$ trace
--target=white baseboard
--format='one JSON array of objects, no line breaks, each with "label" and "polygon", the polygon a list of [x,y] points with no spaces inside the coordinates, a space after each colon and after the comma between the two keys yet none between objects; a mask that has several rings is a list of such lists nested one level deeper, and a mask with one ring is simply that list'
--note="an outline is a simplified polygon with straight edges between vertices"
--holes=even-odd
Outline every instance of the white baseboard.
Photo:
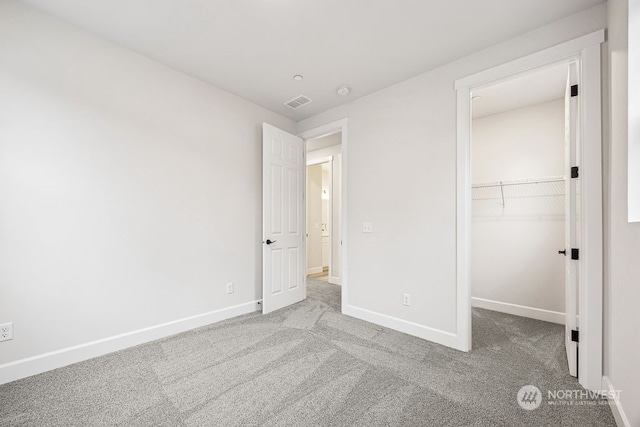
[{"label": "white baseboard", "polygon": [[565,324],[565,313],[530,307],[514,304],[495,301],[473,297],[471,299],[471,305],[474,307],[482,308],[495,311],[520,316],[560,324]]},{"label": "white baseboard", "polygon": [[316,274],[323,273],[323,267],[313,267],[311,268],[307,268],[307,275],[311,275]]},{"label": "white baseboard", "polygon": [[632,427],[628,419],[625,414],[621,404],[618,398],[618,394],[616,390],[610,380],[607,376],[603,376],[602,383],[602,389],[609,392],[607,396],[614,418],[618,427]]},{"label": "white baseboard", "polygon": [[421,325],[412,322],[397,318],[349,305],[343,305],[343,314],[383,326],[392,329],[411,335],[449,347],[456,348],[458,344],[457,335],[455,334]]},{"label": "white baseboard", "polygon": [[335,277],[331,276],[328,278],[328,282],[335,285],[341,285],[341,281],[339,277]]},{"label": "white baseboard", "polygon": [[261,310],[257,300],[250,302],[150,327],[107,338],[86,343],[0,365],[0,385],[13,381],[89,359],[127,348],[159,339],[241,315]]}]

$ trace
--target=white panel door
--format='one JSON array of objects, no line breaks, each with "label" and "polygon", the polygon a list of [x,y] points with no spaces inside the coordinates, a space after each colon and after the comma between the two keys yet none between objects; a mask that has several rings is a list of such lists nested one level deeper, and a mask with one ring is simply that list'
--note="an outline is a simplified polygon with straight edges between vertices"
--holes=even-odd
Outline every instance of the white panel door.
[{"label": "white panel door", "polygon": [[[578,317],[579,265],[579,260],[572,259],[580,254],[574,252],[580,248],[580,180],[579,175],[581,171],[578,170],[578,177],[572,177],[572,167],[580,167],[580,158],[578,126],[578,119],[579,109],[578,96],[579,92],[578,81],[577,63],[571,63],[569,67],[565,99],[565,174],[566,180],[565,213],[565,255],[566,259],[565,282],[565,312],[566,316],[565,323],[565,343],[570,376],[578,376],[578,343],[572,340],[572,331],[578,331]],[[574,92],[578,89],[578,94],[572,93],[572,86]]]},{"label": "white panel door", "polygon": [[263,313],[268,313],[306,299],[305,271],[304,220],[304,175],[305,169],[304,144],[302,139],[265,123],[263,127]]}]

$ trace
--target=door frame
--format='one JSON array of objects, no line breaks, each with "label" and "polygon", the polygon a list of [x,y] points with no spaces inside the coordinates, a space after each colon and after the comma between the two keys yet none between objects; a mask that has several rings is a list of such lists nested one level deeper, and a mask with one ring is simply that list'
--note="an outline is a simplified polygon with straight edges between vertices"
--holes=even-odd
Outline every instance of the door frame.
[{"label": "door frame", "polygon": [[578,61],[580,65],[580,114],[579,133],[582,140],[581,177],[582,181],[581,222],[582,243],[579,270],[581,279],[579,287],[580,341],[579,362],[580,370],[578,379],[581,385],[590,390],[602,390],[603,320],[603,247],[602,181],[601,45],[605,40],[604,29],[457,80],[455,84],[457,95],[457,197],[456,222],[457,240],[456,244],[457,270],[457,343],[456,348],[463,351],[471,351],[471,293],[470,278],[471,180],[471,91],[556,63]]},{"label": "door frame", "polygon": [[[320,165],[328,163],[330,168],[329,177],[329,186],[331,189],[331,196],[328,201],[329,207],[329,214],[327,219],[327,223],[329,227],[329,246],[328,277],[330,282],[333,266],[332,252],[333,240],[333,222],[332,218],[333,214],[333,168],[334,156],[324,156],[326,157],[319,158],[312,161],[306,160],[306,169],[311,166]],[[305,197],[305,210],[308,205],[308,197]],[[305,141],[305,152],[306,150],[306,139]],[[305,222],[305,227],[309,225]],[[308,239],[308,235],[304,237]],[[307,273],[309,271],[307,265]],[[308,248],[307,244],[304,246]],[[306,222],[306,214],[305,216],[305,220]]]},{"label": "door frame", "polygon": [[[580,238],[579,215],[582,212],[578,209],[580,173],[576,179],[565,175],[565,238],[564,240],[565,282],[565,348],[568,362],[569,374],[574,377],[578,377],[578,343],[574,342],[571,335],[573,330],[579,330],[578,314],[578,301],[577,296],[580,280],[579,271],[580,263],[575,261],[572,253],[570,257],[566,252],[572,252],[571,248],[580,248],[581,243]],[[572,96],[571,89],[575,84],[580,88],[579,65],[578,61],[571,61],[566,66],[567,76],[564,98],[565,147],[564,154],[564,160],[565,174],[574,166],[583,166],[577,163],[580,159],[580,138],[578,126],[580,122],[579,110],[580,94],[578,89],[578,96]]]},{"label": "door frame", "polygon": [[[345,118],[296,134],[304,140],[305,147],[305,166],[306,164],[306,142],[310,139],[314,139],[336,133],[341,132],[341,186],[341,199],[340,213],[341,221],[341,239],[342,243],[340,280],[341,292],[341,310],[343,313],[347,305],[348,291],[348,286],[347,240],[347,154],[348,134],[347,130],[348,120],[349,119]],[[306,204],[306,178],[304,187],[305,195],[305,206]],[[305,230],[306,228],[306,211],[305,213]]]}]

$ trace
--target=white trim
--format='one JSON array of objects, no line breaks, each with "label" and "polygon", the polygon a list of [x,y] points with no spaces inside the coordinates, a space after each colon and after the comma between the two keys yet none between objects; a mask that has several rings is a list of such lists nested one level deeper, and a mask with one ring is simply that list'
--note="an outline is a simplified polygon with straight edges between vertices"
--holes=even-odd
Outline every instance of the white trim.
[{"label": "white trim", "polygon": [[565,324],[565,313],[514,304],[496,301],[481,298],[471,297],[471,303],[472,307],[476,307],[508,314],[535,319],[560,324]]},{"label": "white trim", "polygon": [[470,351],[472,346],[472,322],[470,302],[470,283],[471,229],[471,175],[470,171],[471,165],[471,151],[470,139],[471,119],[470,88],[462,88],[457,91],[457,197],[456,244],[457,249],[456,258],[457,280],[456,288],[457,296],[457,324],[458,348],[464,351]]},{"label": "white trim", "polygon": [[311,151],[307,151],[307,161],[313,161],[313,159],[318,158],[334,157],[341,154],[342,149],[341,144],[337,144],[332,146]]},{"label": "white trim", "polygon": [[306,165],[307,167],[321,164],[325,163],[329,163],[333,160],[333,156],[326,156],[328,157],[324,157],[316,158],[311,160],[307,159],[306,161]]},{"label": "white trim", "polygon": [[580,133],[582,144],[580,152],[581,158],[580,169],[585,172],[580,174],[581,184],[581,242],[579,267],[580,273],[578,312],[580,316],[579,327],[580,331],[579,372],[579,383],[588,389],[596,389],[601,386],[603,358],[603,222],[602,176],[601,104],[601,63],[600,44],[584,48],[581,53],[581,74],[580,83],[584,90],[580,91]]},{"label": "white trim", "polygon": [[[308,255],[307,250],[308,241],[307,228],[307,206],[308,202],[307,197],[307,179],[308,169],[307,160],[307,146],[306,141],[302,137],[303,151],[303,162],[305,166],[303,176],[303,182],[302,186],[303,192],[303,201],[302,206],[303,212],[302,217],[304,221],[303,248],[303,257],[304,271],[308,271],[307,259]],[[308,272],[304,277],[304,296],[306,300],[307,294],[307,280]],[[263,271],[264,269],[264,259],[263,261]]]},{"label": "white trim", "polygon": [[[348,119],[344,118],[303,132],[296,135],[306,140],[321,138],[326,136],[340,132],[344,132],[346,130]],[[344,144],[344,133],[342,139],[342,144]]]},{"label": "white trim", "polygon": [[335,277],[331,276],[328,278],[328,282],[335,285],[341,285],[341,281],[339,277]]},{"label": "white trim", "polygon": [[62,367],[159,339],[231,318],[260,310],[259,300],[242,304],[197,315],[134,331],[62,349],[0,365],[0,384],[3,384]]},{"label": "white trim", "polygon": [[343,306],[343,314],[379,325],[411,335],[449,347],[456,348],[458,343],[457,336],[452,333],[428,327],[401,319],[364,309],[350,305]]},{"label": "white trim", "polygon": [[517,74],[532,70],[570,57],[575,55],[584,49],[591,46],[598,45],[605,41],[605,30],[602,29],[589,34],[509,62],[459,79],[455,81],[455,90],[480,86],[490,84]]},{"label": "white trim", "polygon": [[[627,65],[626,70],[618,64],[617,60],[609,66],[610,72],[615,73],[610,78],[613,89],[624,88],[625,82],[618,82],[627,76],[626,87],[626,94],[620,94],[627,101],[626,112],[622,106],[621,108],[626,116],[622,122],[626,119],[627,134],[621,142],[622,150],[627,149],[627,169],[626,173],[627,187],[627,219],[629,223],[640,223],[640,100],[637,95],[640,91],[640,2],[636,0],[630,0],[622,4],[628,5],[627,16],[628,23],[627,46],[625,50]],[[618,131],[610,130],[611,140],[615,136],[617,145]],[[619,113],[618,107],[611,104],[610,108],[617,108],[614,112],[616,119]],[[618,93],[610,94],[618,98]],[[610,51],[615,48],[611,46]]]},{"label": "white trim", "polygon": [[[327,220],[329,241],[328,256],[328,277],[331,277],[334,271],[333,258],[333,251],[335,240],[334,226],[333,222],[334,212],[334,185],[333,187],[334,179],[334,156],[330,156],[329,165],[329,182],[330,196],[328,202],[329,206],[328,211],[328,216]],[[324,268],[324,262],[322,262],[323,266]]]},{"label": "white trim", "polygon": [[348,299],[347,276],[348,278],[347,248],[347,170],[348,126],[348,119],[346,118],[329,123],[298,134],[298,136],[306,140],[325,136],[336,133],[341,132],[341,224],[341,236],[342,244],[340,280],[342,287],[341,291],[342,299],[342,312],[345,313]]},{"label": "white trim", "polygon": [[322,273],[324,271],[322,265],[321,267],[317,267],[307,268],[307,275],[310,275]]},{"label": "white trim", "polygon": [[624,411],[615,388],[607,376],[603,376],[602,381],[602,390],[607,391],[607,398],[615,420],[618,427],[632,427]]},{"label": "white trim", "polygon": [[582,168],[582,242],[580,267],[582,280],[579,292],[579,301],[581,350],[579,354],[580,375],[578,382],[587,389],[595,390],[600,388],[602,375],[602,302],[603,295],[602,272],[602,175],[600,158],[602,149],[601,120],[600,44],[605,40],[604,29],[527,56],[457,80],[455,86],[457,93],[457,218],[456,222],[457,240],[456,258],[457,262],[457,326],[458,348],[468,351],[471,347],[470,256],[470,237],[471,117],[470,99],[471,90],[529,71],[555,63],[573,60],[581,61],[581,80],[580,100],[581,104]]}]

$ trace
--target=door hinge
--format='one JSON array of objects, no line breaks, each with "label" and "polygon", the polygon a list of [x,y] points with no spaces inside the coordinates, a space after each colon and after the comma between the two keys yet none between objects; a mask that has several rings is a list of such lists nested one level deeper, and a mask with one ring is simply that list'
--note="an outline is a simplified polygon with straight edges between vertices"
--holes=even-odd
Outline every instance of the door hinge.
[{"label": "door hinge", "polygon": [[574,166],[572,167],[571,168],[571,178],[578,178],[579,176],[579,168],[578,166]]},{"label": "door hinge", "polygon": [[571,330],[571,341],[574,342],[578,343],[579,341],[579,331],[577,330]]},{"label": "door hinge", "polygon": [[573,97],[578,96],[578,85],[572,85],[571,88],[570,93],[572,98]]},{"label": "door hinge", "polygon": [[571,251],[571,259],[574,260],[579,260],[579,249],[575,248],[572,248]]}]

